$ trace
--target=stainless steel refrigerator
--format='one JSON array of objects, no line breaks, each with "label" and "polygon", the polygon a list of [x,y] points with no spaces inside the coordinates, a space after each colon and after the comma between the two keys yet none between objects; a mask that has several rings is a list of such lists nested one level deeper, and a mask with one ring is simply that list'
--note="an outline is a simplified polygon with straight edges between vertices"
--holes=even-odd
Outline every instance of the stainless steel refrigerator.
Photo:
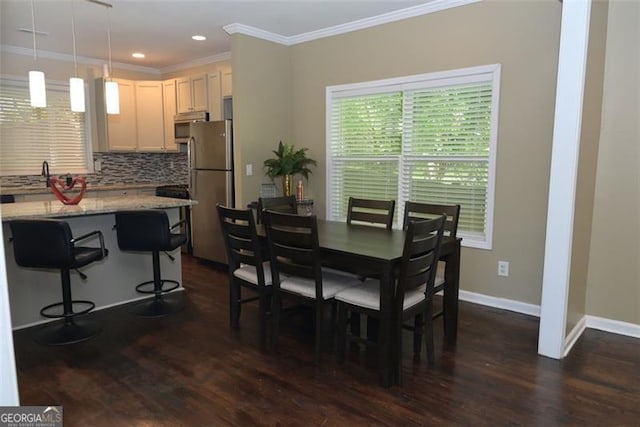
[{"label": "stainless steel refrigerator", "polygon": [[230,207],[234,207],[234,181],[232,123],[230,120],[190,123],[190,137],[188,145],[189,173],[189,188],[191,198],[199,202],[191,208],[191,226],[193,255],[199,258],[222,263],[227,263],[226,251],[219,223],[216,206],[219,203]]}]

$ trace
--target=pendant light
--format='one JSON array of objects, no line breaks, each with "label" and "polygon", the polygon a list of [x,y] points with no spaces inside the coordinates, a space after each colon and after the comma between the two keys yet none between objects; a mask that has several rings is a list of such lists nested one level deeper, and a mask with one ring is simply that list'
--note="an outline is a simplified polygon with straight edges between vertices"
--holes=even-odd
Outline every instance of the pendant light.
[{"label": "pendant light", "polygon": [[[34,70],[29,72],[29,80],[30,102],[32,107],[42,108],[46,107],[46,96],[45,77],[43,72]],[[31,0],[31,9],[32,29],[33,41],[34,61],[34,65],[37,65],[36,27],[35,23],[34,0]]]},{"label": "pendant light", "polygon": [[119,92],[118,83],[111,79],[112,69],[111,46],[111,39],[110,8],[113,6],[105,3],[107,10],[108,30],[107,34],[108,44],[108,75],[104,77],[109,79],[105,83],[105,90],[106,110],[107,114],[120,114],[119,105]]},{"label": "pendant light", "polygon": [[75,18],[74,0],[71,0],[72,31],[74,66],[74,77],[69,78],[70,94],[70,99],[71,111],[76,112],[85,112],[85,104],[84,83],[83,79],[78,77],[77,64],[76,39]]}]

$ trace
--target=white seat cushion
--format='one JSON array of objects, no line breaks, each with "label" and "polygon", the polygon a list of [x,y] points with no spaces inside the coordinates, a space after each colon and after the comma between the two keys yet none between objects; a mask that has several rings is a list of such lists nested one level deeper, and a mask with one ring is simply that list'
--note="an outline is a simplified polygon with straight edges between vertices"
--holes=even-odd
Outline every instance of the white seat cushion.
[{"label": "white seat cushion", "polygon": [[[380,310],[380,283],[378,280],[369,278],[363,282],[358,286],[351,287],[342,291],[335,295],[335,299],[350,304],[375,310]],[[424,300],[425,300],[425,286],[421,286],[406,293],[404,301],[403,308],[405,310]]]},{"label": "white seat cushion", "polygon": [[[236,269],[233,273],[233,275],[241,279],[254,284],[258,286],[258,278],[256,268],[252,265],[242,264],[240,268]],[[267,260],[263,265],[265,285],[268,286],[272,284],[272,278],[270,264]]]},{"label": "white seat cushion", "polygon": [[[358,279],[348,277],[344,275],[323,271],[322,277],[323,299],[330,299],[337,293],[345,289],[361,283]],[[281,288],[289,292],[301,295],[310,298],[316,298],[315,284],[315,280],[296,276],[290,276],[283,279],[280,284]]]}]

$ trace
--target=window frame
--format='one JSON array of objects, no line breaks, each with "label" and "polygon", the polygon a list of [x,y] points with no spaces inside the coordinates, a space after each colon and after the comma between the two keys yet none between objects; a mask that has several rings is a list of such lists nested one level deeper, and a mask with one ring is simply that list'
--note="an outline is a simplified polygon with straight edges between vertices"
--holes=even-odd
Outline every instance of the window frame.
[{"label": "window frame", "polygon": [[[83,114],[84,140],[85,156],[85,168],[82,170],[77,170],[71,173],[78,174],[89,174],[94,172],[93,163],[93,146],[92,111],[90,107],[91,103],[85,99],[85,112],[75,114]],[[0,75],[0,88],[4,86],[10,86],[24,88],[28,93],[28,79],[22,76],[8,75]],[[47,93],[51,90],[69,95],[69,82],[49,79],[45,79]],[[24,169],[8,171],[0,170],[0,176],[40,175],[41,170],[41,166],[33,167],[36,169]],[[63,166],[57,165],[49,159],[38,159],[41,161],[48,160],[52,173],[61,174],[69,172],[63,170]],[[85,98],[87,98],[88,93],[88,87],[85,81]],[[50,108],[49,102],[45,108]],[[0,146],[0,152],[2,151]]]},{"label": "window frame", "polygon": [[[325,92],[326,99],[325,108],[325,135],[326,139],[325,154],[327,169],[325,186],[326,190],[326,217],[330,220],[341,220],[332,216],[332,208],[333,204],[329,191],[332,185],[332,178],[334,174],[334,165],[332,157],[332,106],[335,99],[357,96],[382,94],[400,91],[432,88],[483,82],[489,83],[491,87],[491,115],[489,127],[489,150],[487,162],[488,172],[486,191],[486,207],[484,239],[474,238],[473,234],[465,234],[464,230],[458,230],[458,236],[463,237],[462,246],[491,250],[493,241],[493,230],[495,203],[495,188],[497,169],[497,145],[498,131],[501,64],[491,64],[479,66],[370,81],[339,85],[327,86]],[[397,212],[393,227],[401,227],[405,201],[402,190],[402,169],[405,155],[401,152],[398,165],[399,171],[396,206]],[[404,130],[402,144],[404,149]],[[443,160],[451,159],[443,156]]]}]

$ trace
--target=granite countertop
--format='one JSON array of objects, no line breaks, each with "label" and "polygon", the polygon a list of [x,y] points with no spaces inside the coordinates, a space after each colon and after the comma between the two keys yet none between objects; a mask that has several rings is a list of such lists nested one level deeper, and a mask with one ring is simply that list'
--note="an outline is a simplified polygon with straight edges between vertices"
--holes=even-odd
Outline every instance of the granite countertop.
[{"label": "granite countertop", "polygon": [[197,201],[144,195],[132,197],[86,197],[77,205],[64,205],[59,200],[4,204],[0,206],[0,212],[3,221],[21,218],[63,217],[93,215],[113,213],[120,210],[130,210],[164,208],[171,208],[196,205]]},{"label": "granite countertop", "polygon": [[[114,184],[93,186],[89,184],[87,187],[87,192],[98,191],[110,191],[134,189],[154,189],[160,185],[175,184],[173,183],[134,183],[132,184]],[[40,187],[6,186],[0,188],[0,194],[3,195],[47,194],[51,193],[51,189],[43,185]]]}]

